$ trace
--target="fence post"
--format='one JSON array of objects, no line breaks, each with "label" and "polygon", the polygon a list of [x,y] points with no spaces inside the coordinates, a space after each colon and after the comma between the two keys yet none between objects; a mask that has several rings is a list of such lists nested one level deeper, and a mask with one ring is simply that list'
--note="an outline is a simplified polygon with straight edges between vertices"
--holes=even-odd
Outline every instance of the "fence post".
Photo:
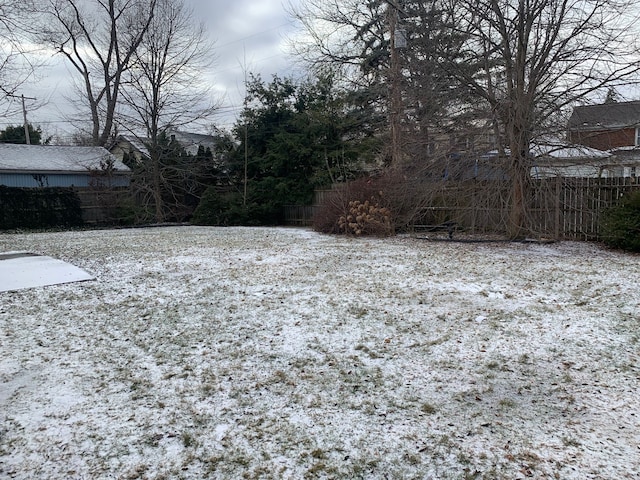
[{"label": "fence post", "polygon": [[554,210],[555,208],[554,217],[554,239],[559,241],[560,237],[560,229],[561,207],[561,200],[560,202],[561,194],[561,186],[562,178],[556,175],[555,180],[555,195]]}]

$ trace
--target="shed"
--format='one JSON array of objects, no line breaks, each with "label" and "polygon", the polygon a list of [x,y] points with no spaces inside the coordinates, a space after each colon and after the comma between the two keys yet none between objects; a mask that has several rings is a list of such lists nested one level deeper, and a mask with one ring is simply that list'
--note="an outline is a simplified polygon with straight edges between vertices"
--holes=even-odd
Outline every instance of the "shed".
[{"label": "shed", "polygon": [[30,145],[18,144],[0,144],[0,185],[11,187],[33,188],[40,187],[71,187],[84,188],[96,186],[121,187],[127,187],[130,183],[131,170],[103,147]]}]

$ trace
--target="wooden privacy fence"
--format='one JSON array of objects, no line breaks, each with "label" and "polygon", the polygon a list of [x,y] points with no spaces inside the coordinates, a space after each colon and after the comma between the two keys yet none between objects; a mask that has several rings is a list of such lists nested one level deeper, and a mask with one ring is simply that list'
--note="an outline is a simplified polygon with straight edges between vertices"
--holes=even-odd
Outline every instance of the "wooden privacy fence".
[{"label": "wooden privacy fence", "polygon": [[[593,240],[598,239],[600,219],[603,211],[619,203],[622,198],[640,189],[640,177],[596,178],[555,177],[531,180],[531,189],[526,212],[533,233],[558,239],[570,239]],[[410,227],[414,225],[436,225],[454,222],[469,233],[506,233],[509,217],[509,183],[497,180],[469,180],[458,182],[427,183],[407,185],[407,191],[418,200],[414,202],[420,205],[411,217]],[[289,225],[312,225],[315,206],[286,206],[284,210],[285,221]],[[316,205],[321,203],[317,197],[329,194],[322,190],[316,197]]]},{"label": "wooden privacy fence", "polygon": [[[600,218],[604,210],[619,203],[623,197],[640,188],[640,184],[637,178],[579,178],[558,177],[554,178],[532,180],[530,195],[527,204],[526,213],[532,233],[559,239],[571,239],[594,240],[598,238]],[[509,185],[503,182],[493,181],[467,181],[448,185],[444,185],[431,195],[431,201],[416,217],[415,223],[441,224],[452,221],[471,233],[505,233],[509,218]]]},{"label": "wooden privacy fence", "polygon": [[531,212],[534,229],[542,233],[550,234],[555,238],[562,238],[592,240],[598,239],[600,221],[603,211],[612,206],[619,204],[621,200],[632,192],[640,190],[640,184],[635,177],[601,178],[558,178],[538,180],[534,183],[534,200]]},{"label": "wooden privacy fence", "polygon": [[121,207],[132,199],[128,188],[96,189],[76,189],[76,193],[80,200],[80,206],[82,214],[82,220],[87,224],[112,224],[121,222]]},{"label": "wooden privacy fence", "polygon": [[316,206],[294,205],[286,205],[284,208],[284,220],[286,225],[297,226],[311,226],[313,223],[313,214]]},{"label": "wooden privacy fence", "polygon": [[286,205],[283,207],[285,224],[295,226],[309,226],[313,225],[313,215],[317,208],[326,200],[328,196],[335,192],[331,189],[317,189],[314,193],[313,205]]}]

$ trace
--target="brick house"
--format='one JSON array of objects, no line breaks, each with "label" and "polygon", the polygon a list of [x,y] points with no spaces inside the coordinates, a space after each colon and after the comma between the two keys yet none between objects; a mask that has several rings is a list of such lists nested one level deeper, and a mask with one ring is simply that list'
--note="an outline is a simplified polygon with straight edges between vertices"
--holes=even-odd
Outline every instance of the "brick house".
[{"label": "brick house", "polygon": [[600,150],[607,151],[621,147],[640,146],[640,101],[581,106],[575,107],[568,123],[569,142],[583,145]]},{"label": "brick house", "polygon": [[569,142],[593,148],[611,153],[613,157],[615,166],[611,176],[630,177],[640,176],[640,101],[624,102],[581,106],[575,107],[568,123],[567,132]]}]

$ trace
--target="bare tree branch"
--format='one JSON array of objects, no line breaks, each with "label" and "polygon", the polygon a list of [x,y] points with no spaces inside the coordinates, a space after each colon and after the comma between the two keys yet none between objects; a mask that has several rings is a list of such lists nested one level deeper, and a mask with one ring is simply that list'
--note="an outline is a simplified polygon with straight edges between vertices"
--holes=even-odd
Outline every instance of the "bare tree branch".
[{"label": "bare tree branch", "polygon": [[16,94],[19,88],[26,80],[32,76],[38,65],[34,62],[34,58],[29,55],[35,48],[26,41],[33,27],[29,20],[34,16],[35,6],[32,0],[0,0],[0,100],[4,100],[8,96],[12,96]]},{"label": "bare tree branch", "polygon": [[[527,203],[530,175],[530,143],[544,133],[541,127],[562,109],[601,89],[637,80],[640,69],[640,57],[637,52],[637,28],[638,10],[633,2],[600,0],[450,0],[447,4],[450,30],[467,39],[460,47],[458,60],[447,62],[448,71],[486,102],[506,140],[508,163],[504,166],[509,173],[512,188],[508,201],[511,207],[509,234],[514,238],[527,233]],[[469,63],[481,66],[481,70],[468,70]]]}]

